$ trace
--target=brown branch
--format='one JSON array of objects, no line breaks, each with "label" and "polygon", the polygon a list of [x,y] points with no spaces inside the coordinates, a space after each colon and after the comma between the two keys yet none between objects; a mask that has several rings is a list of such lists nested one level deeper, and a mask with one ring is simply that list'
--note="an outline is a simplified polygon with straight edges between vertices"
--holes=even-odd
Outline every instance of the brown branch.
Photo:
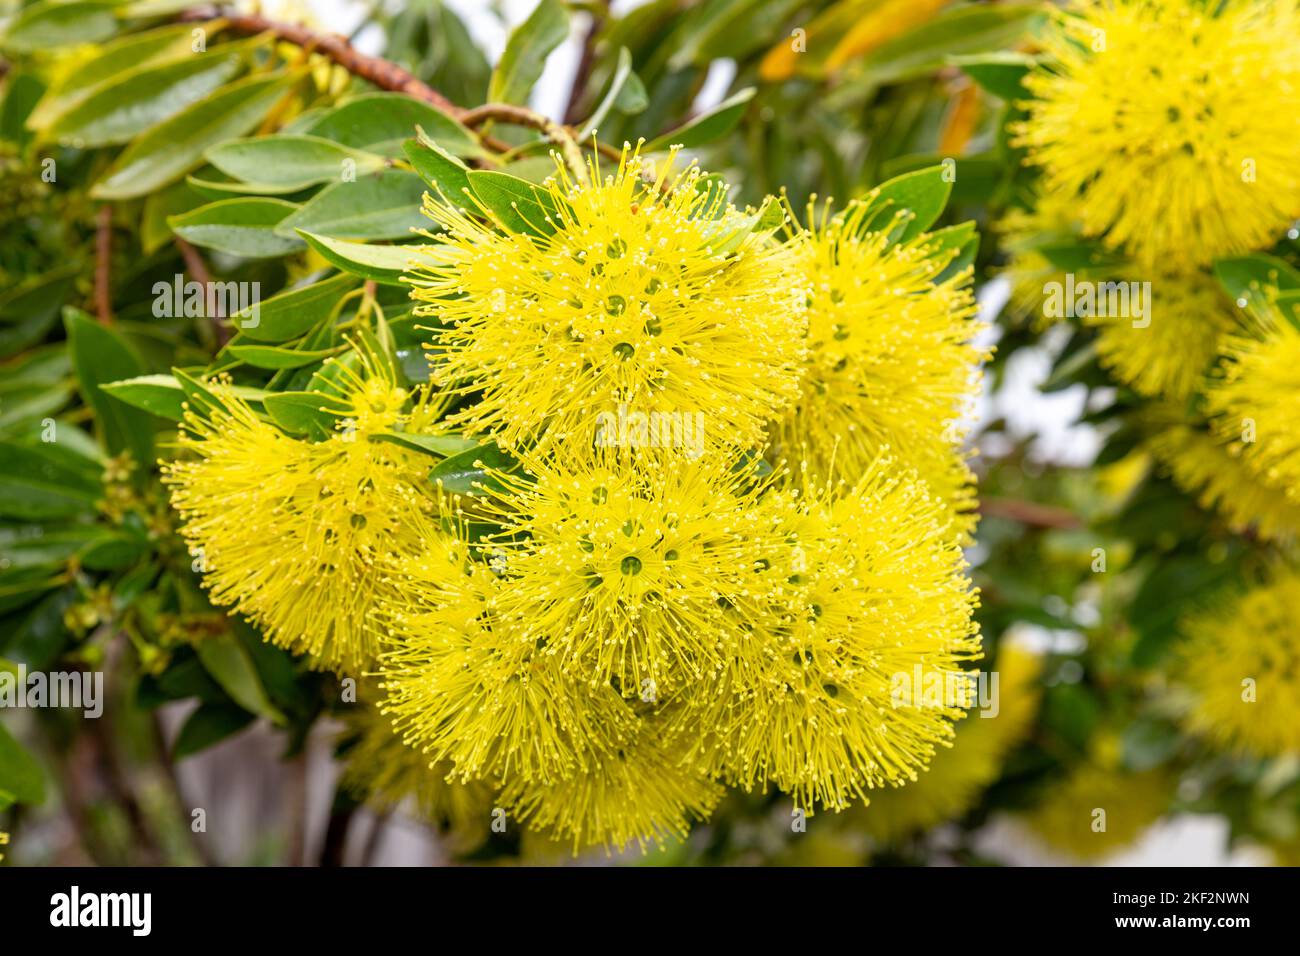
[{"label": "brown branch", "polygon": [[[198,282],[205,290],[211,289],[211,276],[201,255],[193,245],[179,236],[174,236],[173,240],[185,264],[186,270],[194,281]],[[215,298],[205,294],[205,303],[212,305],[215,311],[210,317],[219,350],[230,340],[230,331],[227,325],[222,321],[225,317],[215,305]]]},{"label": "brown branch", "polygon": [[472,130],[489,121],[497,121],[540,131],[561,150],[567,164],[578,179],[586,182],[586,165],[572,130],[530,109],[509,104],[490,103],[463,112],[460,118],[461,123]]},{"label": "brown branch", "polygon": [[564,123],[571,126],[576,125],[579,118],[578,111],[581,107],[586,86],[590,78],[595,59],[596,40],[603,27],[609,11],[609,1],[605,0],[598,9],[592,9],[590,24],[584,38],[580,57],[575,73],[563,119]]},{"label": "brown branch", "polygon": [[1022,500],[998,498],[981,498],[979,506],[980,513],[986,517],[994,517],[1012,521],[1028,526],[1047,529],[1072,530],[1081,528],[1085,525],[1078,516],[1064,509]]},{"label": "brown branch", "polygon": [[303,26],[274,21],[257,14],[247,14],[216,6],[204,6],[183,11],[179,16],[180,22],[200,22],[219,18],[225,21],[228,29],[238,33],[255,34],[270,32],[280,39],[325,56],[352,74],[365,79],[381,89],[402,93],[428,103],[458,119],[465,111],[408,71],[388,61],[361,53],[353,48],[345,37],[335,34],[322,34]]},{"label": "brown branch", "polygon": [[112,207],[106,203],[98,209],[96,233],[96,261],[94,285],[94,292],[97,316],[100,323],[104,325],[112,325],[114,320],[111,303]]}]

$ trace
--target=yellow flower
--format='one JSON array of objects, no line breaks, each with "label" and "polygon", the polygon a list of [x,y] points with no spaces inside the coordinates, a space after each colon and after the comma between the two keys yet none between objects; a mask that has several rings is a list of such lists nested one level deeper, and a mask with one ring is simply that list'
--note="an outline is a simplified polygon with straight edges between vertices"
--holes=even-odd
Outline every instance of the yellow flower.
[{"label": "yellow flower", "polygon": [[595,689],[564,672],[555,662],[544,639],[520,631],[495,608],[503,588],[476,545],[468,543],[469,528],[462,521],[442,530],[418,519],[412,524],[423,545],[418,553],[397,557],[391,570],[392,587],[381,602],[376,622],[387,638],[380,664],[386,698],[383,708],[410,744],[418,748],[433,762],[448,761],[459,780],[548,783],[591,771],[601,756],[623,747],[636,731],[638,717],[609,685]]},{"label": "yellow flower", "polygon": [[1205,612],[1191,616],[1183,626],[1188,638],[1180,653],[1182,679],[1195,698],[1188,724],[1220,745],[1266,757],[1300,751],[1300,629],[1294,617],[1300,593],[1300,573],[1286,567],[1275,572],[1268,581]]},{"label": "yellow flower", "polygon": [[505,787],[501,798],[527,826],[546,831],[551,839],[570,843],[574,852],[593,845],[620,851],[634,843],[644,852],[652,842],[662,847],[669,838],[685,839],[692,819],[706,820],[724,791],[708,778],[680,767],[675,750],[659,741],[659,728],[647,722],[633,739],[614,752],[602,755],[590,770],[553,783],[540,785],[517,779]]},{"label": "yellow flower", "polygon": [[448,779],[450,767],[444,764],[434,766],[417,750],[405,744],[389,720],[370,704],[357,704],[345,713],[346,732],[342,784],[372,807],[382,811],[394,811],[410,799],[421,818],[444,830],[457,849],[463,853],[486,839],[493,807],[491,788],[479,783],[465,784]]},{"label": "yellow flower", "polygon": [[1207,411],[1215,417],[1215,432],[1264,482],[1283,491],[1295,504],[1300,505],[1300,331],[1282,316],[1265,316],[1256,335],[1237,335],[1227,341],[1225,373],[1207,392]]},{"label": "yellow flower", "polygon": [[537,190],[541,202],[557,210],[550,217],[532,216],[543,235],[524,235],[478,219],[486,210],[455,208],[446,197],[426,197],[425,211],[444,231],[428,259],[410,278],[418,314],[436,318],[442,327],[433,340],[436,384],[476,399],[450,421],[474,432],[491,431],[502,444],[513,449],[541,436],[591,442],[600,416],[620,409],[706,414],[711,441],[741,446],[761,444],[765,423],[796,395],[802,355],[802,295],[791,286],[786,249],[762,233],[745,231],[737,214],[694,166],[669,182],[671,159],[652,177],[649,163],[625,152],[614,173],[605,177],[593,161],[591,185],[571,186],[564,171]]},{"label": "yellow flower", "polygon": [[[1237,326],[1237,318],[1228,299],[1212,275],[1197,271],[1178,274],[1153,274],[1146,280],[1151,282],[1147,316],[1143,320],[1128,316],[1087,317],[1083,321],[1100,328],[1097,344],[1099,359],[1120,380],[1145,397],[1185,400],[1201,385],[1227,334]],[[1114,277],[1120,281],[1144,281],[1143,276],[1130,269]]]},{"label": "yellow flower", "polygon": [[772,783],[810,812],[815,802],[838,810],[873,788],[916,777],[940,744],[946,744],[962,705],[946,699],[932,701],[897,695],[900,680],[953,676],[963,663],[979,656],[979,643],[972,613],[978,599],[965,577],[962,553],[952,536],[945,504],[887,461],[877,459],[855,485],[825,490],[803,475],[800,486],[767,494],[751,516],[755,526],[754,577],[747,600],[735,602],[726,610],[750,634],[711,685],[693,699],[669,703],[678,724],[691,728],[689,758],[694,764],[747,789]]},{"label": "yellow flower", "polygon": [[1027,119],[1015,128],[1016,141],[1044,171],[1045,188],[1075,202],[1085,235],[1101,238],[1109,248],[1126,250],[1142,268],[1204,265],[1223,255],[1269,246],[1300,213],[1300,171],[1293,160],[1300,151],[1300,21],[1295,0],[1234,0],[1208,5],[1198,0],[1089,0],[1055,15],[1043,40],[1048,60],[1024,81],[1034,98],[1026,103]]},{"label": "yellow flower", "polygon": [[524,641],[545,642],[547,659],[575,680],[594,684],[612,684],[628,698],[661,697],[706,678],[749,637],[724,611],[746,591],[758,553],[749,516],[763,487],[753,472],[714,452],[696,459],[674,449],[595,449],[589,454],[529,457],[530,480],[503,478],[514,490],[496,516],[503,529],[493,540],[506,579],[495,608]]},{"label": "yellow flower", "polygon": [[1025,816],[1025,821],[1037,835],[1050,845],[1081,860],[1093,860],[1131,845],[1141,833],[1158,820],[1167,810],[1172,792],[1171,780],[1160,770],[1129,774],[1119,768],[1087,762],[1075,767],[1065,779],[1049,785],[1039,806]]},{"label": "yellow flower", "polygon": [[163,477],[183,524],[181,529],[214,602],[231,606],[258,625],[268,640],[295,653],[307,654],[314,666],[353,673],[372,664],[378,647],[368,625],[381,584],[377,566],[403,538],[411,515],[431,506],[420,490],[428,460],[390,444],[368,441],[371,432],[388,428],[399,420],[406,393],[392,384],[391,371],[367,359],[360,373],[338,363],[341,416],[336,431],[321,443],[292,438],[260,418],[228,384],[209,385],[216,400],[188,403],[179,448],[194,455],[162,464]]},{"label": "yellow flower", "polygon": [[[942,277],[956,254],[926,233],[901,243],[889,239],[897,220],[872,223],[879,211],[869,195],[835,218],[809,207],[810,228],[797,234],[792,242],[801,276],[810,289],[808,308],[809,358],[800,397],[775,430],[777,452],[804,459],[814,476],[826,481],[855,481],[886,448],[899,467],[915,470],[956,511],[970,511],[974,502],[973,480],[961,450],[961,417],[973,402],[979,386],[979,364],[988,354],[973,344],[975,307],[969,268]],[[962,522],[969,531],[973,518]]]},{"label": "yellow flower", "polygon": [[1208,433],[1183,424],[1169,423],[1166,410],[1154,416],[1160,430],[1149,440],[1148,447],[1170,473],[1175,483],[1187,493],[1196,495],[1201,508],[1220,511],[1233,530],[1239,532],[1252,528],[1260,538],[1275,540],[1292,540],[1300,529],[1300,505],[1289,499],[1286,489],[1272,484],[1244,464],[1241,458]]},{"label": "yellow flower", "polygon": [[1041,695],[1037,681],[1042,667],[1041,656],[1009,643],[999,649],[996,669],[998,674],[997,713],[991,716],[971,712],[957,725],[952,747],[936,754],[928,769],[916,782],[879,791],[863,809],[854,813],[853,827],[859,826],[878,841],[893,841],[964,815],[975,803],[983,791],[999,777],[1005,758],[1029,733]]}]

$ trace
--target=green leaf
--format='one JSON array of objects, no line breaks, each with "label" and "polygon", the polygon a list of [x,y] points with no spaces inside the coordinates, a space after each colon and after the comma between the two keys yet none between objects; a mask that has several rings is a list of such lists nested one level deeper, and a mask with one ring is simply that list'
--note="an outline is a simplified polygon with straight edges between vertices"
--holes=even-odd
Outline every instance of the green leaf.
[{"label": "green leaf", "polygon": [[493,469],[508,473],[518,468],[518,462],[499,448],[495,443],[485,443],[447,457],[431,469],[428,475],[429,481],[450,493],[471,496],[480,496],[487,492],[499,491],[503,487],[489,472]]},{"label": "green leaf", "polygon": [[417,127],[422,128],[450,154],[465,157],[483,156],[483,150],[474,134],[453,118],[432,105],[402,94],[383,92],[359,96],[318,116],[307,128],[295,131],[332,141],[356,149],[377,153],[389,158],[401,157],[403,143],[413,135]]},{"label": "green leaf", "polygon": [[953,56],[984,53],[1001,49],[1022,39],[1030,29],[1030,21],[1044,16],[1039,4],[1009,4],[966,4],[946,9],[930,20],[879,46],[858,62],[852,73],[855,80],[872,85],[881,85],[931,73],[945,66]]},{"label": "green leaf", "polygon": [[[44,801],[44,775],[40,766],[0,722],[0,795],[9,802],[38,805]],[[3,675],[0,680],[16,680],[15,675]]]},{"label": "green leaf", "polygon": [[473,170],[468,173],[471,189],[479,201],[498,218],[502,226],[512,232],[537,236],[546,236],[554,233],[561,218],[559,202],[548,190],[508,174],[495,171]]},{"label": "green leaf", "polygon": [[620,50],[614,73],[608,90],[579,133],[578,138],[582,143],[588,141],[612,109],[628,114],[634,114],[644,109],[649,101],[645,89],[632,69],[632,55],[624,46]]},{"label": "green leaf", "polygon": [[533,87],[541,76],[548,56],[568,38],[569,20],[566,8],[559,0],[540,0],[531,14],[512,31],[500,60],[493,72],[489,83],[488,102],[525,104]]},{"label": "green leaf", "polygon": [[432,435],[396,432],[374,434],[371,440],[386,442],[435,457],[449,458],[480,447],[480,440],[454,435]]},{"label": "green leaf", "polygon": [[92,148],[125,142],[208,96],[236,75],[244,58],[242,50],[225,47],[219,52],[193,54],[187,59],[128,74],[103,86],[78,105],[61,116],[49,128],[46,134],[60,143]]},{"label": "green leaf", "polygon": [[30,521],[75,517],[94,513],[96,503],[102,493],[101,485],[82,471],[70,467],[46,447],[0,442],[0,516]]},{"label": "green leaf", "polygon": [[[138,34],[124,36],[101,47],[97,55],[78,64],[76,69],[68,71],[50,87],[27,121],[28,128],[42,132],[64,114],[109,84],[117,81],[123,74],[156,66],[163,63],[192,58],[192,24],[176,24]],[[222,26],[218,20],[208,24],[209,33],[215,33]]]},{"label": "green leaf", "polygon": [[305,244],[295,236],[287,237],[277,232],[275,227],[299,209],[295,204],[276,199],[262,198],[236,198],[218,201],[168,219],[168,224],[176,234],[192,244],[247,258],[277,258],[302,249]]},{"label": "green leaf", "polygon": [[321,440],[334,432],[341,416],[347,413],[349,406],[341,400],[319,392],[305,391],[268,394],[264,400],[264,406],[274,422],[285,431],[297,435],[306,435],[316,440]]},{"label": "green leaf", "polygon": [[104,531],[86,546],[79,556],[82,566],[91,571],[105,571],[118,570],[133,564],[149,551],[149,542],[145,539],[114,531]]},{"label": "green leaf", "polygon": [[172,754],[173,760],[179,760],[199,752],[239,732],[255,719],[254,715],[240,707],[219,703],[203,703],[191,714],[182,727],[173,746]]},{"label": "green leaf", "polygon": [[985,90],[1002,99],[1010,102],[1028,97],[1028,92],[1022,84],[1023,79],[1037,64],[1036,58],[1026,54],[1010,51],[995,52],[964,56],[949,56],[948,62],[959,67]]},{"label": "green leaf", "polygon": [[413,230],[430,225],[422,213],[424,182],[418,175],[404,170],[393,169],[359,178],[354,182],[337,182],[328,186],[280,223],[276,230],[281,236],[295,236],[295,231],[300,230],[339,239],[374,240],[409,238]]},{"label": "green leaf", "polygon": [[202,163],[203,152],[217,143],[246,134],[262,120],[285,91],[294,75],[276,74],[246,78],[195,104],[136,139],[118,158],[111,169],[91,190],[91,197],[101,199],[129,199],[149,194],[175,181]]},{"label": "green leaf", "polygon": [[[1258,316],[1266,316],[1277,294],[1300,290],[1300,273],[1283,260],[1264,254],[1253,254],[1217,260],[1213,266],[1215,275],[1226,292],[1239,306],[1250,310]],[[1284,309],[1284,313],[1290,318],[1291,309]]]},{"label": "green leaf", "polygon": [[0,99],[0,138],[23,148],[30,140],[32,136],[25,124],[46,90],[43,80],[35,73],[20,73],[8,79],[3,99]]},{"label": "green leaf", "polygon": [[[67,610],[81,599],[76,585],[69,585],[44,597],[26,614],[17,630],[5,646],[5,653],[10,659],[25,663],[30,671],[46,669],[60,656],[71,638],[64,621]],[[64,582],[58,579],[56,586]]]},{"label": "green leaf", "polygon": [[710,110],[703,113],[678,128],[653,139],[643,147],[643,153],[665,150],[674,145],[691,148],[712,142],[726,135],[738,124],[755,92],[755,88],[746,88],[734,94]]},{"label": "green leaf", "polygon": [[104,384],[141,375],[146,370],[132,348],[115,332],[97,323],[82,312],[68,308],[64,313],[71,355],[83,397],[95,410],[105,446],[111,455],[129,449],[138,468],[147,471],[153,461],[153,438],[154,424],[150,416],[114,400],[100,387]]},{"label": "green leaf", "polygon": [[327,319],[335,309],[343,295],[360,285],[355,276],[343,274],[278,294],[258,304],[256,316],[251,309],[235,313],[232,317],[244,336],[258,342],[277,343],[296,339]]},{"label": "green leaf", "polygon": [[208,150],[204,156],[214,167],[234,179],[266,189],[291,192],[322,183],[344,181],[344,177],[374,172],[383,168],[386,163],[384,157],[345,146],[317,136],[295,135],[272,135],[224,142]]},{"label": "green leaf", "polygon": [[[186,394],[176,377],[168,374],[153,374],[104,384],[100,388],[115,399],[163,418],[179,421],[183,417]],[[260,402],[266,394],[263,390],[242,386],[233,386],[234,393],[247,401]]]},{"label": "green leaf", "polygon": [[241,361],[258,368],[269,369],[289,369],[298,368],[321,360],[339,351],[339,349],[303,350],[263,345],[249,345],[231,344],[226,350]]},{"label": "green leaf", "polygon": [[145,255],[151,255],[172,240],[173,233],[167,219],[190,211],[205,204],[207,199],[185,182],[178,182],[158,192],[152,193],[145,199],[140,228],[140,240]]},{"label": "green leaf", "polygon": [[251,656],[241,641],[231,633],[201,639],[194,644],[194,648],[205,669],[236,703],[251,713],[268,718],[277,724],[285,724],[285,717],[271,702],[261,682]]},{"label": "green leaf", "polygon": [[865,199],[871,212],[862,219],[864,231],[878,231],[888,225],[899,210],[908,210],[911,215],[894,239],[901,242],[915,237],[925,231],[943,213],[953,185],[945,179],[943,166],[936,166],[897,176],[882,184]]},{"label": "green leaf", "polygon": [[468,175],[468,167],[425,136],[420,129],[418,139],[407,141],[403,146],[404,153],[415,171],[424,181],[449,202],[460,203],[464,201],[466,192],[470,189]]},{"label": "green leaf", "polygon": [[956,255],[942,273],[936,277],[936,282],[940,282],[973,264],[979,248],[979,235],[974,221],[968,221],[935,231],[930,234],[929,241],[936,249],[946,251],[955,251]]},{"label": "green leaf", "polygon": [[16,52],[25,53],[71,45],[101,42],[110,38],[116,33],[117,23],[112,6],[105,2],[66,2],[62,0],[39,0],[18,12],[9,23],[0,41],[0,47]]},{"label": "green leaf", "polygon": [[401,285],[401,277],[412,260],[419,258],[420,253],[418,247],[408,246],[371,245],[326,237],[299,229],[299,234],[324,258],[333,265],[353,275],[371,279],[387,285]]}]

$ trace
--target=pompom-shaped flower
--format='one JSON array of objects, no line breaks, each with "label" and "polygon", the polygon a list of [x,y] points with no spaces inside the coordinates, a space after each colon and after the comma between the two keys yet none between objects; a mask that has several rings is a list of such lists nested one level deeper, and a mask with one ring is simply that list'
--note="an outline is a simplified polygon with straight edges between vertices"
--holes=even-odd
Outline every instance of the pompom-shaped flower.
[{"label": "pompom-shaped flower", "polygon": [[378,810],[394,810],[409,800],[420,817],[443,830],[458,850],[470,850],[486,838],[494,804],[491,789],[480,783],[466,784],[448,779],[450,767],[445,764],[431,767],[427,758],[404,742],[387,717],[371,704],[356,704],[345,713],[346,732],[343,738],[344,769],[340,782],[359,798]]},{"label": "pompom-shaped flower", "polygon": [[761,555],[749,515],[762,490],[754,469],[716,452],[695,459],[675,449],[608,449],[572,455],[530,456],[530,479],[501,478],[513,488],[495,515],[503,530],[493,540],[504,579],[495,609],[527,641],[545,642],[547,659],[575,680],[614,686],[630,699],[659,699],[709,677],[749,637],[725,611],[751,585],[753,564]]},{"label": "pompom-shaped flower", "polygon": [[[1213,277],[1202,272],[1151,275],[1146,316],[1113,315],[1084,317],[1083,322],[1100,328],[1096,347],[1101,361],[1117,378],[1145,397],[1185,400],[1200,386],[1227,335],[1237,326],[1237,318],[1226,295]],[[1115,277],[1118,281],[1134,283],[1144,281],[1136,272],[1130,271]]]},{"label": "pompom-shaped flower", "polygon": [[873,788],[915,777],[948,738],[966,703],[941,695],[926,699],[912,682],[956,684],[962,663],[979,657],[979,643],[971,614],[978,598],[965,577],[962,554],[952,535],[947,507],[921,484],[883,459],[875,461],[855,485],[827,489],[804,478],[800,486],[769,492],[751,516],[758,548],[748,599],[728,606],[728,612],[749,635],[706,692],[682,704],[678,720],[694,729],[691,760],[746,789],[773,783],[810,811],[815,802],[838,810]]},{"label": "pompom-shaped flower", "polygon": [[1207,393],[1207,409],[1215,418],[1215,431],[1260,479],[1281,490],[1300,506],[1300,331],[1281,315],[1267,318],[1256,335],[1239,335],[1227,340],[1225,374]]},{"label": "pompom-shaped flower", "polygon": [[418,314],[435,317],[442,327],[433,340],[436,384],[473,395],[474,402],[451,420],[474,432],[490,431],[505,446],[515,448],[541,436],[591,442],[600,416],[625,407],[639,412],[704,413],[712,440],[743,446],[761,444],[764,424],[796,395],[802,355],[802,295],[792,288],[786,249],[725,203],[720,190],[692,167],[669,182],[669,161],[654,179],[647,163],[626,153],[613,174],[602,178],[598,163],[591,164],[593,183],[573,186],[563,170],[537,191],[530,233],[512,231],[473,199],[469,210],[451,205],[462,197],[426,198],[426,213],[445,231],[411,279]]},{"label": "pompom-shaped flower", "polygon": [[1079,765],[1064,780],[1048,785],[1042,802],[1024,818],[1031,829],[1048,844],[1080,860],[1092,860],[1125,848],[1167,811],[1173,791],[1171,780],[1160,770],[1129,774],[1118,767],[1087,762]]},{"label": "pompom-shaped flower", "polygon": [[661,729],[648,721],[634,739],[614,752],[601,755],[591,771],[545,785],[517,779],[503,789],[502,800],[527,825],[548,831],[553,840],[570,843],[574,851],[593,845],[620,850],[634,843],[644,852],[651,842],[661,846],[670,838],[686,838],[691,819],[706,819],[722,795],[724,789],[704,776],[682,768],[674,748],[658,740]]},{"label": "pompom-shaped flower", "polygon": [[1192,728],[1224,746],[1267,757],[1300,751],[1300,628],[1294,615],[1300,595],[1300,573],[1287,569],[1276,572],[1270,580],[1213,609],[1190,618],[1183,626],[1188,639],[1181,652],[1183,682],[1195,698],[1189,718]]},{"label": "pompom-shaped flower", "polygon": [[884,789],[872,795],[870,803],[854,813],[854,822],[879,841],[893,841],[957,818],[969,811],[984,790],[998,778],[1007,755],[1026,737],[1038,708],[1040,694],[1037,682],[1043,664],[1040,654],[1012,645],[1004,645],[998,650],[995,708],[986,713],[972,711],[957,724],[952,747],[938,752],[927,769],[916,782]]},{"label": "pompom-shaped flower", "polygon": [[380,587],[379,563],[398,546],[413,515],[431,505],[419,490],[428,460],[390,444],[369,441],[368,436],[401,420],[408,397],[385,364],[364,356],[360,372],[337,362],[340,396],[321,402],[339,414],[338,429],[321,442],[300,441],[261,419],[230,385],[212,383],[210,396],[189,401],[178,446],[191,454],[161,466],[187,540],[215,603],[227,604],[259,625],[268,640],[293,652],[307,654],[315,666],[353,673],[373,663],[377,647],[369,622]]},{"label": "pompom-shaped flower", "polygon": [[899,467],[913,469],[956,510],[968,510],[973,504],[972,478],[961,453],[960,418],[975,398],[984,351],[973,344],[975,307],[969,270],[948,269],[959,250],[926,233],[902,242],[891,240],[904,213],[895,216],[868,197],[836,217],[809,207],[810,226],[791,240],[802,281],[810,287],[808,305],[809,358],[799,399],[783,418],[776,433],[778,452],[805,457],[813,474],[826,481],[854,481],[886,448]]},{"label": "pompom-shaped flower", "polygon": [[1199,504],[1207,510],[1219,510],[1235,532],[1250,528],[1263,539],[1290,541],[1300,532],[1300,504],[1291,500],[1286,489],[1272,483],[1246,465],[1242,459],[1208,432],[1180,423],[1170,423],[1167,409],[1153,416],[1159,430],[1149,441],[1149,448],[1170,473],[1175,483],[1185,491],[1196,496]]},{"label": "pompom-shaped flower", "polygon": [[1132,256],[1141,267],[1203,265],[1222,255],[1271,245],[1300,212],[1300,171],[1293,159],[1300,153],[1300,21],[1295,0],[1234,0],[1208,5],[1197,0],[1087,0],[1056,16],[1043,41],[1048,59],[1024,81],[1034,99],[1026,103],[1027,119],[1016,128],[1017,142],[1044,171],[1046,188],[1076,201],[1084,233]]},{"label": "pompom-shaped flower", "polygon": [[494,607],[501,588],[493,571],[474,552],[464,526],[443,531],[416,523],[425,547],[416,555],[399,558],[392,567],[393,579],[402,583],[387,594],[377,619],[387,638],[381,662],[386,701],[383,706],[408,743],[425,753],[431,762],[448,761],[459,780],[551,782],[592,771],[601,755],[617,752],[636,733],[637,717],[608,684],[595,689],[565,673],[547,652],[547,641],[514,628]]}]

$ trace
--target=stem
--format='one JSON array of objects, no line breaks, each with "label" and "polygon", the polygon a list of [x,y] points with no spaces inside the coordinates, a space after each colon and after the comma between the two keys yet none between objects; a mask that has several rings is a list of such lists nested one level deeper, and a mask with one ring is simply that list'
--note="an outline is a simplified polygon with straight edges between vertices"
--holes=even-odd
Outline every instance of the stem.
[{"label": "stem", "polygon": [[94,292],[98,322],[109,327],[114,321],[111,303],[112,205],[105,204],[99,208],[97,216],[95,254],[96,265],[94,283]]},{"label": "stem", "polygon": [[178,18],[182,22],[200,22],[219,18],[226,21],[228,29],[239,33],[252,34],[270,32],[278,38],[325,56],[351,73],[364,79],[382,89],[405,94],[428,103],[456,118],[460,118],[464,110],[406,70],[388,61],[360,53],[342,36],[315,32],[307,27],[274,21],[257,14],[248,14],[217,6],[204,6],[183,11]]},{"label": "stem", "polygon": [[609,11],[609,1],[605,0],[600,5],[600,9],[592,11],[590,24],[584,38],[582,49],[565,111],[563,115],[565,124],[572,126],[577,124],[579,117],[578,111],[582,105],[586,85],[590,78],[595,56],[596,40],[603,26]]},{"label": "stem", "polygon": [[995,498],[981,498],[979,508],[980,513],[987,517],[995,517],[1013,521],[1029,526],[1050,529],[1071,530],[1083,527],[1083,522],[1078,516],[1064,509],[1022,500]]},{"label": "stem", "polygon": [[[194,246],[179,236],[174,236],[174,242],[192,279],[206,289],[210,288],[211,277],[203,258]],[[213,313],[210,318],[215,334],[218,350],[225,345],[231,336],[229,328],[221,321],[225,316]]]},{"label": "stem", "polygon": [[541,131],[553,143],[559,147],[567,165],[579,181],[584,184],[588,181],[586,165],[579,147],[571,132],[567,127],[529,109],[515,105],[491,103],[464,112],[460,118],[463,124],[472,129],[489,121],[497,121]]}]

